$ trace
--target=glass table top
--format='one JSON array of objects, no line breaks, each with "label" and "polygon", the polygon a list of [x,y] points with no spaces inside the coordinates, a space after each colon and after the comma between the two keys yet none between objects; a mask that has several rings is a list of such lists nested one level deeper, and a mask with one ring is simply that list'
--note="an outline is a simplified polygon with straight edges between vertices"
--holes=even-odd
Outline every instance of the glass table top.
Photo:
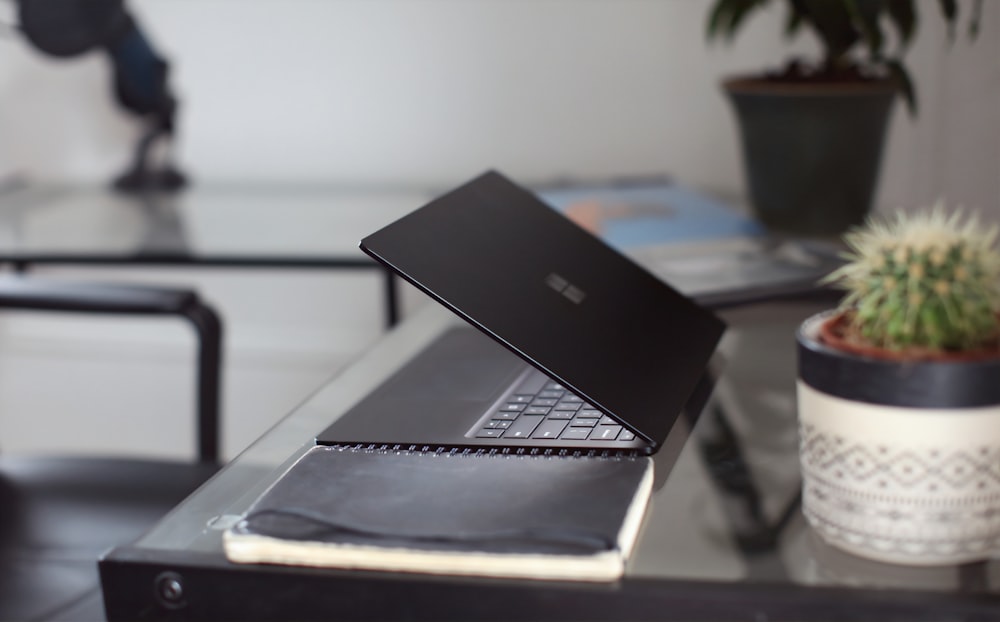
[{"label": "glass table top", "polygon": [[124,194],[106,188],[75,186],[45,186],[6,190],[0,193],[0,260],[101,259],[127,261],[152,257],[175,258],[196,261],[215,261],[223,259],[342,259],[367,261],[357,247],[358,241],[365,235],[428,201],[432,191],[409,188],[360,188],[293,186],[216,185],[196,185],[175,194],[157,193],[143,196]]},{"label": "glass table top", "polygon": [[[754,584],[773,586],[865,588],[967,594],[992,594],[1000,589],[1000,565],[995,561],[960,566],[908,567],[877,563],[845,554],[824,544],[805,522],[800,509],[795,387],[794,329],[801,320],[820,309],[816,304],[800,302],[749,306],[722,313],[730,326],[717,356],[720,369],[707,405],[680,423],[656,457],[655,490],[640,539],[626,570],[626,578]],[[314,436],[440,333],[459,320],[437,305],[426,305],[315,393],[130,548],[153,557],[161,550],[222,558],[221,532],[310,445]]]},{"label": "glass table top", "polygon": [[[124,194],[105,187],[58,185],[0,187],[0,264],[111,264],[302,268],[373,268],[380,267],[357,248],[362,238],[440,195],[442,188],[405,186],[269,185],[199,183],[176,193]],[[710,234],[704,221],[693,219],[700,236],[680,243],[676,237],[693,226],[675,202],[685,191],[662,180],[618,185],[580,180],[538,186],[539,196],[559,209],[605,201],[609,213],[617,214],[622,206],[631,206],[626,216],[615,216],[614,225],[601,234],[605,240],[679,290],[702,301],[719,304],[813,289],[817,279],[839,265],[838,247],[823,243],[733,230],[726,222],[746,222],[743,217],[719,207],[721,229]],[[637,242],[619,232],[651,229],[656,231]]]}]

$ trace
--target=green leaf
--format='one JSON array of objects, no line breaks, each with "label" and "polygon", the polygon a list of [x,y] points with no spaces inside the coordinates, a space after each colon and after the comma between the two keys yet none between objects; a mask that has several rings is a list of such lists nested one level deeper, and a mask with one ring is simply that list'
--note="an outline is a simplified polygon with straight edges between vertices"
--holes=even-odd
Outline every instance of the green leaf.
[{"label": "green leaf", "polygon": [[861,34],[853,22],[851,14],[845,2],[835,2],[831,0],[799,0],[796,5],[800,7],[804,21],[812,27],[820,38],[824,47],[825,61],[828,66],[832,67],[844,64],[849,51],[860,38]]},{"label": "green leaf", "polygon": [[954,22],[957,17],[957,0],[939,0],[939,4],[943,15],[948,22]]},{"label": "green leaf", "polygon": [[730,14],[727,26],[727,37],[732,38],[743,22],[746,17],[755,9],[768,0],[745,0],[742,2],[738,2],[734,11]]},{"label": "green leaf", "polygon": [[710,12],[706,30],[706,35],[708,39],[714,38],[718,33],[720,25],[724,20],[725,15],[732,9],[733,2],[730,0],[718,0],[715,4]]},{"label": "green leaf", "polygon": [[888,0],[886,7],[890,21],[895,27],[899,36],[902,49],[908,47],[911,42],[916,31],[917,17],[914,6],[913,0]]},{"label": "green leaf", "polygon": [[797,34],[803,23],[803,18],[801,12],[796,7],[794,2],[789,3],[789,10],[787,20],[785,26],[785,35],[790,38]]},{"label": "green leaf", "polygon": [[769,0],[718,0],[710,12],[705,35],[710,39],[723,35],[726,39],[732,39],[746,17],[755,9],[769,2]]},{"label": "green leaf", "polygon": [[949,38],[953,40],[955,35],[955,24],[957,17],[957,0],[939,0],[939,4],[942,13],[948,25]]},{"label": "green leaf", "polygon": [[885,4],[880,0],[845,0],[844,4],[855,26],[860,32],[865,43],[869,49],[870,56],[874,58],[880,57],[884,39],[879,20],[879,15]]},{"label": "green leaf", "polygon": [[983,7],[983,0],[976,0],[973,5],[972,15],[969,22],[969,30],[968,32],[970,39],[975,40],[978,36]]},{"label": "green leaf", "polygon": [[916,117],[918,110],[917,98],[913,82],[904,66],[897,60],[887,60],[886,65],[890,73],[890,76],[903,98],[912,117]]}]

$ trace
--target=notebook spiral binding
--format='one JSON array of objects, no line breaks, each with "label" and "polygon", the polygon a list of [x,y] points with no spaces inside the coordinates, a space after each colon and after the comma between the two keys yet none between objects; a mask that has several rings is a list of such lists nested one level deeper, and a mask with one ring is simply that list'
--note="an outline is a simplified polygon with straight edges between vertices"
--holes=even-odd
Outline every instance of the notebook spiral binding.
[{"label": "notebook spiral binding", "polygon": [[618,460],[639,457],[641,454],[635,450],[627,449],[565,449],[543,448],[510,448],[462,447],[427,445],[376,443],[343,443],[327,445],[331,450],[346,451],[359,451],[369,453],[410,453],[434,456],[461,457],[508,457],[579,458],[596,458]]}]

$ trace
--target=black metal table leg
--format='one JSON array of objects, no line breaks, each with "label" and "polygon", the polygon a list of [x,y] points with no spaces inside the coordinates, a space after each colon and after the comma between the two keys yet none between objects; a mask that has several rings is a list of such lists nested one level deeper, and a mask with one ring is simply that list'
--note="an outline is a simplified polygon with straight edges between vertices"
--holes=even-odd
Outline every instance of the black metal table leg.
[{"label": "black metal table leg", "polygon": [[222,324],[217,313],[199,300],[192,304],[184,311],[184,315],[191,321],[197,331],[199,343],[199,351],[197,371],[197,441],[199,461],[205,463],[219,463],[221,454],[220,407],[221,398],[220,391],[222,356]]},{"label": "black metal table leg", "polygon": [[397,276],[387,267],[384,271],[385,303],[386,322],[387,328],[393,328],[399,321],[398,295],[397,286]]}]

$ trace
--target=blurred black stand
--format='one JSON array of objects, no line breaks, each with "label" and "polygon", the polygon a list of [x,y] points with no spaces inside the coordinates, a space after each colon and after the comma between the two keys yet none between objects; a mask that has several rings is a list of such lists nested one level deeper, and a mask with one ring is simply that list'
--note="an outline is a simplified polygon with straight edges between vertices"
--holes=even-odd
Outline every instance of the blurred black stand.
[{"label": "blurred black stand", "polygon": [[176,191],[187,185],[187,178],[172,162],[170,151],[175,133],[175,120],[178,104],[168,85],[169,64],[152,46],[134,17],[127,11],[124,0],[17,0],[20,27],[29,42],[43,53],[60,58],[69,58],[102,48],[111,60],[116,101],[125,109],[141,119],[142,133],[136,146],[131,164],[112,184],[115,188],[125,192]]}]

